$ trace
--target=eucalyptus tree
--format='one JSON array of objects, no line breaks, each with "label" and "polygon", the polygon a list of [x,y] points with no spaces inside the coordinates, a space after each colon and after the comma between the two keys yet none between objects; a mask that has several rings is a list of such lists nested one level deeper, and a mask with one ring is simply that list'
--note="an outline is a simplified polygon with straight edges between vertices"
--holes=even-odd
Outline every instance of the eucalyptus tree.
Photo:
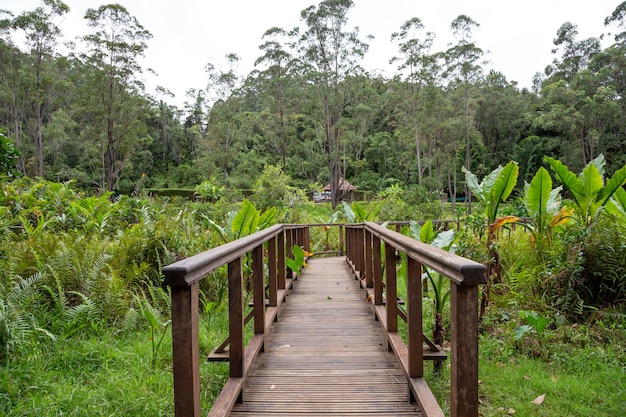
[{"label": "eucalyptus tree", "polygon": [[368,44],[360,39],[358,27],[349,32],[346,28],[348,21],[348,14],[353,5],[352,0],[324,0],[317,6],[311,6],[301,11],[301,19],[306,26],[302,33],[298,35],[297,46],[302,62],[307,66],[305,77],[310,85],[314,86],[314,94],[317,100],[315,117],[323,133],[324,149],[327,159],[329,174],[332,207],[335,208],[340,197],[339,192],[340,178],[346,174],[345,167],[342,171],[342,141],[343,135],[341,127],[343,110],[350,99],[344,80],[349,76],[354,75],[361,71],[359,64],[368,49]]},{"label": "eucalyptus tree", "polygon": [[591,60],[600,50],[600,39],[592,37],[578,41],[576,37],[578,34],[578,26],[570,22],[564,22],[557,31],[556,36],[553,42],[554,47],[551,52],[556,55],[560,49],[561,55],[560,60],[555,58],[552,64],[546,67],[544,71],[548,78],[545,83],[551,83],[560,80],[571,82],[576,75],[581,71],[587,68]]},{"label": "eucalyptus tree", "polygon": [[419,18],[415,17],[402,24],[399,32],[394,32],[391,36],[392,41],[398,42],[398,49],[401,56],[392,58],[390,63],[399,62],[397,69],[410,88],[404,90],[406,94],[405,98],[407,105],[406,113],[414,135],[416,161],[417,163],[418,182],[421,183],[424,170],[422,166],[422,153],[420,123],[418,114],[420,105],[420,93],[425,85],[433,84],[438,70],[436,66],[437,60],[430,52],[435,36],[433,32],[423,32],[425,27]]},{"label": "eucalyptus tree", "polygon": [[293,79],[291,73],[294,66],[294,58],[289,45],[289,33],[282,28],[272,27],[263,34],[264,43],[258,47],[264,53],[255,62],[255,66],[265,65],[265,70],[258,73],[259,79],[264,81],[268,93],[265,97],[271,112],[278,115],[278,131],[276,136],[278,140],[275,145],[280,155],[283,174],[287,166],[288,140],[287,127],[288,119],[286,113],[288,109],[288,91]]},{"label": "eucalyptus tree", "polygon": [[206,91],[212,103],[209,114],[208,133],[211,148],[210,153],[216,166],[222,171],[225,185],[228,185],[229,176],[235,165],[237,158],[235,145],[238,136],[236,119],[242,107],[241,90],[244,81],[237,73],[237,68],[240,58],[236,53],[228,53],[226,57],[228,67],[224,70],[217,68],[213,63],[208,63],[205,67],[208,77]]},{"label": "eucalyptus tree", "polygon": [[47,105],[48,99],[52,89],[57,79],[54,69],[54,53],[58,40],[61,35],[61,30],[53,21],[69,12],[69,6],[59,0],[42,0],[44,7],[38,7],[33,11],[28,11],[21,14],[14,19],[12,24],[14,28],[22,30],[25,35],[25,42],[32,66],[28,72],[30,81],[29,100],[33,113],[32,135],[35,148],[35,164],[34,175],[43,176],[44,148],[43,138],[44,120],[50,111]]},{"label": "eucalyptus tree", "polygon": [[[444,76],[451,79],[454,84],[461,85],[463,92],[463,101],[465,133],[465,160],[464,167],[469,172],[471,168],[472,153],[471,144],[471,135],[472,123],[470,109],[470,92],[473,83],[476,83],[482,76],[482,69],[480,61],[484,54],[483,50],[477,46],[472,40],[472,35],[475,29],[480,26],[477,22],[465,15],[459,15],[450,25],[457,43],[450,47],[444,54],[446,65]],[[471,199],[469,199],[470,191],[467,183],[464,190],[467,197],[468,212],[471,211]]]},{"label": "eucalyptus tree", "polygon": [[13,25],[13,15],[7,11],[0,10],[0,55],[0,125],[5,126],[7,133],[15,143],[16,150],[20,153],[17,162],[17,170],[23,174],[26,174],[25,161],[24,142],[22,138],[22,132],[27,110],[28,90],[27,81],[23,69],[26,65],[27,55],[16,46],[11,37],[14,30]]},{"label": "eucalyptus tree", "polygon": [[527,117],[530,112],[530,101],[518,90],[516,82],[509,82],[503,74],[492,70],[485,78],[481,84],[481,88],[476,102],[475,121],[476,127],[481,134],[484,143],[487,148],[487,154],[489,159],[481,162],[489,170],[508,161],[516,143],[528,134],[528,127]]},{"label": "eucalyptus tree", "polygon": [[143,72],[139,60],[144,54],[147,47],[146,43],[152,36],[125,7],[118,4],[108,4],[95,9],[88,9],[84,17],[93,32],[81,38],[86,43],[86,51],[82,56],[85,63],[87,72],[81,94],[84,104],[86,121],[88,125],[83,135],[96,139],[95,148],[97,148],[99,161],[92,161],[95,168],[100,171],[98,183],[101,188],[111,190],[116,189],[122,173],[132,157],[148,140],[144,119],[147,103],[143,96],[144,86],[138,76]]}]

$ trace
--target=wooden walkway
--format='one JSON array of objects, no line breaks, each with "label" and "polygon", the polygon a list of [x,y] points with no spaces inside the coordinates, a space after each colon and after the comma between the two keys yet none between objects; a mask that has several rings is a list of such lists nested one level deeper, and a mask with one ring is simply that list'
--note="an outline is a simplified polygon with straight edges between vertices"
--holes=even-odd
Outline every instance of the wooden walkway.
[{"label": "wooden walkway", "polygon": [[327,416],[422,416],[417,405],[409,402],[409,388],[403,372],[394,354],[389,351],[386,333],[375,319],[372,304],[367,302],[365,293],[347,265],[345,258],[309,259],[309,268],[305,268],[293,287],[266,339],[264,352],[260,353],[247,375],[243,391],[243,402],[236,404],[230,416]]}]

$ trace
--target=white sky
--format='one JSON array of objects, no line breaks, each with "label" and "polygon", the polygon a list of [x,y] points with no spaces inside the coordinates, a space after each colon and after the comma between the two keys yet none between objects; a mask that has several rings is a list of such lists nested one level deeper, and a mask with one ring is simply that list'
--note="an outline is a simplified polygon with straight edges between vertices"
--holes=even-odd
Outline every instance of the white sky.
[{"label": "white sky", "polygon": [[[486,57],[490,62],[486,68],[502,72],[509,81],[517,81],[520,87],[530,87],[533,74],[542,71],[552,60],[551,48],[558,29],[566,20],[578,25],[580,39],[599,36],[610,31],[602,23],[623,0],[354,0],[355,5],[351,11],[349,29],[359,25],[363,40],[368,33],[375,36],[364,62],[366,69],[392,75],[396,66],[388,63],[390,58],[397,54],[396,46],[390,43],[390,34],[399,30],[402,23],[413,17],[419,17],[427,30],[435,33],[437,37],[433,52],[443,50],[453,41],[450,24],[459,14],[465,14],[480,24],[473,36],[476,45],[489,53]],[[253,61],[261,55],[258,47],[262,42],[262,34],[273,25],[289,29],[300,24],[300,11],[308,6],[320,4],[315,0],[176,0],[118,0],[152,35],[142,67],[154,69],[158,77],[144,74],[150,94],[157,85],[166,87],[177,96],[172,102],[180,107],[185,100],[185,92],[191,88],[201,89],[206,86],[207,78],[203,68],[209,61],[219,68],[226,68],[224,55],[232,51],[242,58],[239,68],[240,75],[247,75],[253,68]],[[71,10],[59,24],[66,40],[89,33],[83,17],[87,8],[95,8],[108,2],[91,0],[64,0]],[[16,15],[26,10],[32,10],[42,4],[39,0],[2,0],[0,7]],[[612,37],[607,37],[606,42],[612,41]]]}]

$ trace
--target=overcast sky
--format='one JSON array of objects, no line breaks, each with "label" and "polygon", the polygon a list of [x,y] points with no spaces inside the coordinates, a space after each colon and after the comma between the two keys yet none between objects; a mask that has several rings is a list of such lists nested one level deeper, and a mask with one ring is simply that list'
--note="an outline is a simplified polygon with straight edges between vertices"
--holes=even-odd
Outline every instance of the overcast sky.
[{"label": "overcast sky", "polygon": [[[413,17],[419,17],[429,31],[434,32],[437,37],[433,52],[443,50],[453,41],[450,24],[458,15],[465,14],[481,25],[472,36],[477,46],[488,52],[487,58],[490,62],[486,68],[502,72],[509,81],[517,81],[520,87],[530,87],[533,75],[542,71],[552,60],[551,47],[557,30],[566,20],[578,25],[580,39],[599,36],[612,30],[604,27],[603,22],[623,0],[527,0],[523,1],[501,0],[356,0],[350,15],[349,29],[358,26],[362,35],[375,35],[363,65],[369,70],[391,75],[395,69],[388,60],[397,54],[396,47],[390,43],[390,34],[399,29],[402,23]],[[144,67],[156,71],[158,78],[145,74],[149,93],[158,85],[165,87],[176,95],[174,103],[181,106],[185,99],[185,92],[191,88],[205,88],[207,79],[203,68],[209,61],[219,68],[226,68],[224,55],[233,51],[242,58],[239,68],[240,75],[247,75],[253,68],[253,61],[260,56],[259,46],[264,31],[276,25],[287,29],[300,25],[300,10],[320,2],[311,0],[175,0],[119,0],[154,37],[149,41],[145,59],[141,61]],[[83,17],[87,8],[95,8],[108,2],[92,0],[65,0],[71,10],[59,24],[66,40],[89,33]],[[39,0],[2,0],[0,7],[16,15],[26,10],[32,10],[42,4]]]}]

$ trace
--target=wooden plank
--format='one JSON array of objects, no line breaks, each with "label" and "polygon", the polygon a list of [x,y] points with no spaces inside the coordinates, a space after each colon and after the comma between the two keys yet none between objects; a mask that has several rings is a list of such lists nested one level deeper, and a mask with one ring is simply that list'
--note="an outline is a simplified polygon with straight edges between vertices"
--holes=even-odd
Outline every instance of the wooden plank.
[{"label": "wooden plank", "polygon": [[388,351],[386,333],[372,315],[372,304],[365,301],[366,293],[351,276],[350,268],[343,258],[312,259],[290,291],[289,300],[281,308],[278,321],[273,323],[264,340],[265,349],[254,362],[246,374],[242,403],[234,404],[231,416],[257,415],[262,416],[370,416],[422,416],[418,406],[409,402],[409,384],[394,354]]}]

